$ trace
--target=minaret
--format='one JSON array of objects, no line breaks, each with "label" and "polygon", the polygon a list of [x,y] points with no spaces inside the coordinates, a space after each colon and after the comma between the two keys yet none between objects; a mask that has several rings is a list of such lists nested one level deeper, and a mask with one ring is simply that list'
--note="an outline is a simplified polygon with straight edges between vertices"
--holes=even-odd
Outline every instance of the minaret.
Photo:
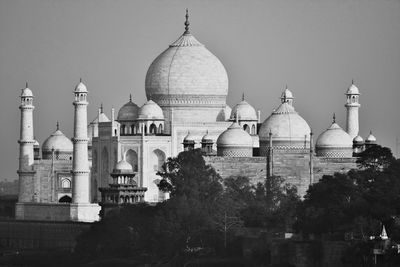
[{"label": "minaret", "polygon": [[73,149],[72,183],[72,199],[70,215],[70,219],[74,221],[89,222],[97,221],[100,219],[99,214],[101,207],[95,203],[90,203],[90,180],[89,173],[88,150],[87,121],[87,89],[80,79],[79,83],[76,87],[74,93],[75,99],[73,103],[74,107],[74,126]]},{"label": "minaret", "polygon": [[22,91],[20,98],[21,98],[21,103],[19,107],[21,111],[20,130],[20,138],[18,142],[20,146],[19,159],[19,167],[18,171],[19,177],[19,189],[18,202],[33,202],[33,190],[32,192],[33,185],[32,180],[35,172],[33,168],[34,158],[34,144],[35,144],[33,128],[33,112],[34,108],[33,103],[33,99],[34,97],[31,90],[28,87],[28,83],[26,83],[26,87]]},{"label": "minaret", "polygon": [[359,94],[360,96],[359,89],[354,85],[354,81],[352,81],[352,83],[346,93],[346,102],[345,106],[347,110],[346,130],[349,135],[350,135],[352,139],[356,137],[358,135],[359,129],[359,119],[358,110],[360,106],[359,101]]},{"label": "minaret", "polygon": [[88,150],[87,123],[87,88],[81,81],[76,87],[74,92],[75,98],[73,104],[75,108],[74,111],[74,126],[73,149],[73,168],[72,172],[73,176],[72,201],[74,203],[89,203],[89,188],[90,184],[89,179]]}]

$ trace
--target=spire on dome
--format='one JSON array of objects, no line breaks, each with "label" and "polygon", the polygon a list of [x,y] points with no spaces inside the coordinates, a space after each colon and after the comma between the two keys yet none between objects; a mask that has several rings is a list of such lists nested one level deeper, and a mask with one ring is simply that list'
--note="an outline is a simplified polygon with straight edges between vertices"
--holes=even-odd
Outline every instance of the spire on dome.
[{"label": "spire on dome", "polygon": [[334,112],[333,115],[333,123],[336,123],[336,116]]},{"label": "spire on dome", "polygon": [[189,15],[187,7],[186,10],[186,16],[185,14],[186,19],[184,24],[185,26],[185,30],[184,34],[188,34],[190,33],[189,28],[190,23],[189,20]]},{"label": "spire on dome", "polygon": [[26,87],[24,88],[28,88],[28,82],[26,80]]},{"label": "spire on dome", "polygon": [[246,100],[245,99],[245,93],[243,91],[242,96],[242,101]]},{"label": "spire on dome", "polygon": [[100,109],[100,113],[103,113],[103,103],[101,103]]},{"label": "spire on dome", "polygon": [[56,130],[59,130],[59,121],[57,121],[56,126]]},{"label": "spire on dome", "polygon": [[382,231],[380,235],[380,238],[383,240],[387,240],[388,238],[388,236],[384,225],[382,225]]},{"label": "spire on dome", "polygon": [[132,102],[132,95],[130,93],[129,98],[129,102]]}]

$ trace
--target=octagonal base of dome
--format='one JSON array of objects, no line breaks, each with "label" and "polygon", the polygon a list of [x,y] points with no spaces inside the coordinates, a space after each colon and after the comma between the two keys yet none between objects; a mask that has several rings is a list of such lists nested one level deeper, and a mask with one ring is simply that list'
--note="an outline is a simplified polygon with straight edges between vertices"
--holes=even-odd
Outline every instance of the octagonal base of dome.
[{"label": "octagonal base of dome", "polygon": [[[273,143],[272,145],[274,149],[285,150],[301,150],[308,149],[310,148],[310,144],[309,140],[277,140],[273,139]],[[267,153],[269,145],[269,141],[264,140],[260,140],[260,156],[267,156]]]},{"label": "octagonal base of dome", "polygon": [[252,157],[253,149],[252,147],[218,147],[217,150],[217,156],[228,157]]},{"label": "octagonal base of dome", "polygon": [[335,148],[318,148],[317,146],[316,150],[316,154],[318,157],[333,158],[349,158],[353,157],[353,150],[351,147]]}]

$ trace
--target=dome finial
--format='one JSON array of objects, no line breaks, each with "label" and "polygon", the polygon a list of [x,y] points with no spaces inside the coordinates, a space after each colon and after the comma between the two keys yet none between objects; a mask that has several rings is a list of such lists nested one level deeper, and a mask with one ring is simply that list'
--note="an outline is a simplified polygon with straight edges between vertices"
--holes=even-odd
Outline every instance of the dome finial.
[{"label": "dome finial", "polygon": [[189,21],[189,17],[188,8],[186,8],[186,16],[185,14],[186,19],[184,24],[185,26],[185,30],[184,34],[186,34],[190,33],[189,30],[189,25],[190,25]]},{"label": "dome finial", "polygon": [[100,109],[100,113],[103,113],[103,103],[101,103]]},{"label": "dome finial", "polygon": [[82,79],[81,76],[79,82],[82,83]]},{"label": "dome finial", "polygon": [[56,126],[56,130],[59,130],[59,121],[57,121]]},{"label": "dome finial", "polygon": [[352,85],[354,85],[354,79],[352,79]]},{"label": "dome finial", "polygon": [[28,88],[28,82],[26,80],[26,87],[24,88]]},{"label": "dome finial", "polygon": [[242,96],[242,101],[246,100],[245,99],[245,93],[243,91]]},{"label": "dome finial", "polygon": [[336,123],[336,116],[334,112],[333,115],[333,123]]},{"label": "dome finial", "polygon": [[129,101],[132,102],[132,95],[130,93],[129,97]]},{"label": "dome finial", "polygon": [[285,88],[286,89],[288,89],[288,85],[286,83]]}]

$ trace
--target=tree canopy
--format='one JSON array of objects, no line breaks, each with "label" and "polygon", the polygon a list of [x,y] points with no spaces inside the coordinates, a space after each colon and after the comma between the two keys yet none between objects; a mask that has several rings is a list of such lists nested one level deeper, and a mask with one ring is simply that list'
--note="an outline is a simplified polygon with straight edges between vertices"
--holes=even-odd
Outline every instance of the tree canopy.
[{"label": "tree canopy", "polygon": [[367,240],[369,236],[378,234],[383,223],[394,237],[398,239],[399,225],[394,224],[400,211],[400,161],[394,159],[389,149],[378,146],[373,146],[359,154],[358,162],[359,170],[352,170],[347,173],[336,173],[330,176],[324,176],[318,183],[311,185],[297,211],[297,217],[296,228],[304,233],[321,234],[338,234],[343,237],[343,233],[350,233],[354,236]]}]

